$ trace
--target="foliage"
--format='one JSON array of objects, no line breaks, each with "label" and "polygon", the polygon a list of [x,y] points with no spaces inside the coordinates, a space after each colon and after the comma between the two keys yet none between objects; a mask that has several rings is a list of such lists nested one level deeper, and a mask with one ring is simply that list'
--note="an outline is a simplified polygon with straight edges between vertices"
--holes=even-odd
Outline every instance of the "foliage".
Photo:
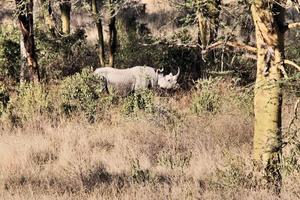
[{"label": "foliage", "polygon": [[101,93],[105,88],[104,82],[102,78],[98,76],[94,76],[90,70],[84,70],[80,73],[78,73],[63,80],[60,86],[60,94],[62,99],[61,106],[63,113],[68,115],[76,111],[80,111],[84,113],[89,121],[92,122],[96,119],[97,110],[98,106],[102,107],[106,106],[100,104]]},{"label": "foliage", "polygon": [[134,182],[141,184],[139,183],[144,183],[149,181],[154,177],[151,177],[150,171],[146,169],[147,170],[143,170],[140,165],[140,163],[138,159],[131,159],[131,177],[133,181]]},{"label": "foliage", "polygon": [[245,188],[262,187],[264,181],[263,178],[263,174],[253,174],[253,165],[245,162],[245,160],[241,157],[232,155],[224,154],[225,160],[224,166],[218,168],[212,178],[211,186],[218,190],[230,191],[234,191],[241,187]]},{"label": "foliage", "polygon": [[218,111],[220,107],[220,96],[218,93],[217,85],[220,79],[209,79],[205,80],[202,80],[197,82],[195,94],[193,96],[191,108],[192,112],[193,112],[197,114],[205,113],[209,113],[216,114]]},{"label": "foliage", "polygon": [[254,94],[253,87],[248,87],[250,88],[245,87],[238,90],[236,89],[238,88],[231,88],[228,92],[230,93],[228,97],[225,97],[227,102],[230,102],[237,107],[237,109],[242,111],[248,116],[253,116],[254,114],[254,103],[253,105],[254,99]]},{"label": "foliage", "polygon": [[190,165],[190,161],[192,156],[192,152],[184,151],[179,151],[182,149],[174,147],[175,148],[167,151],[162,151],[159,153],[157,161],[158,165],[166,167],[172,169],[172,170],[177,169],[181,170],[182,171]]},{"label": "foliage", "polygon": [[300,171],[300,139],[299,141],[300,135],[300,127],[296,127],[287,131],[284,135],[284,156],[282,165],[284,173],[289,175],[296,171],[297,172],[299,173]]},{"label": "foliage", "polygon": [[287,129],[283,131],[283,160],[282,164],[283,170],[288,175],[293,173],[294,172],[300,172],[300,111],[300,99],[297,100],[294,106],[293,113],[288,125]]},{"label": "foliage", "polygon": [[7,106],[9,100],[9,96],[8,91],[4,84],[1,81],[0,84],[0,118],[2,114],[5,110]]},{"label": "foliage", "polygon": [[85,36],[85,31],[81,29],[77,29],[74,33],[67,36],[61,37],[54,37],[45,33],[39,29],[36,34],[37,40],[36,39],[37,44],[39,63],[41,70],[42,78],[48,81],[55,79],[62,79],[66,76],[75,74],[75,73],[80,71],[84,66],[97,66],[98,59],[96,51],[92,47],[88,45]]},{"label": "foliage", "polygon": [[284,90],[285,91],[288,93],[293,94],[298,97],[300,97],[300,72],[296,72],[298,73],[294,73],[289,77],[281,80],[281,83]]},{"label": "foliage", "polygon": [[151,90],[145,89],[147,90],[143,90],[137,91],[134,93],[125,98],[122,110],[125,115],[128,115],[136,113],[140,110],[143,110],[148,113],[152,113],[154,108],[153,100],[154,96],[153,92]]},{"label": "foliage", "polygon": [[163,127],[166,129],[170,127],[171,127],[171,129],[178,125],[182,123],[182,119],[183,120],[181,116],[176,110],[172,109],[169,108],[163,105],[158,104],[154,105],[154,106],[152,114],[149,116],[148,117],[149,120],[157,126],[159,127]]},{"label": "foliage", "polygon": [[191,42],[193,39],[191,35],[189,34],[188,29],[184,28],[183,30],[179,31],[179,32],[174,34],[171,39],[174,40],[178,40],[184,44],[188,44],[191,43]]},{"label": "foliage", "polygon": [[18,81],[19,77],[20,54],[19,37],[18,31],[16,29],[12,29],[8,27],[5,27],[0,29],[0,79],[2,79],[6,81],[7,82],[14,82]]},{"label": "foliage", "polygon": [[53,106],[51,103],[49,94],[44,86],[40,84],[25,83],[20,85],[17,89],[17,95],[13,96],[9,102],[7,107],[6,116],[9,118],[13,125],[21,125],[28,121],[33,120],[37,115],[49,114],[53,108]]}]

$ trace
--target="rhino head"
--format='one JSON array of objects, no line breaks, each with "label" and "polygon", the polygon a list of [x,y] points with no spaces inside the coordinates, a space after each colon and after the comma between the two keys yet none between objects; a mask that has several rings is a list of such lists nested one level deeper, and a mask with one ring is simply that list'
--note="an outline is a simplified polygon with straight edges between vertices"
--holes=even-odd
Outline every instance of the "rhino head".
[{"label": "rhino head", "polygon": [[163,70],[159,70],[157,71],[158,73],[158,85],[160,88],[167,89],[175,89],[179,87],[178,83],[177,82],[180,72],[180,68],[178,68],[178,71],[176,75],[174,75],[171,73],[167,75],[164,76],[162,73]]}]

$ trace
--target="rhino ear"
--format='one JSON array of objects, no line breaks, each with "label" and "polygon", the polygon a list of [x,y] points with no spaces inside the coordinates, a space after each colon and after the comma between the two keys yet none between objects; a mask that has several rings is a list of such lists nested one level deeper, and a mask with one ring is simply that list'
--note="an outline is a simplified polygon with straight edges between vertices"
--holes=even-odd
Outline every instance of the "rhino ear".
[{"label": "rhino ear", "polygon": [[162,69],[156,69],[156,73],[162,73],[164,70],[164,68],[160,68]]},{"label": "rhino ear", "polygon": [[177,80],[180,73],[180,68],[178,66],[178,71],[176,75],[172,76],[175,77],[173,78]]}]

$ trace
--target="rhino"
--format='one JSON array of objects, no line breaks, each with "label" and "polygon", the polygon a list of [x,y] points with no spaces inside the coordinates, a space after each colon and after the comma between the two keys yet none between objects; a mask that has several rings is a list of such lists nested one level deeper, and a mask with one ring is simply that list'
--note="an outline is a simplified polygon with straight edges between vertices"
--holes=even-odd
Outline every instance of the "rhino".
[{"label": "rhino", "polygon": [[94,75],[100,76],[104,78],[105,85],[107,92],[111,93],[112,91],[123,96],[125,96],[132,92],[144,89],[154,88],[171,89],[175,89],[178,87],[177,80],[181,71],[178,67],[178,73],[174,75],[171,73],[167,75],[163,75],[162,70],[153,68],[148,66],[136,66],[131,68],[123,69],[119,69],[108,67],[98,68],[94,71]]}]

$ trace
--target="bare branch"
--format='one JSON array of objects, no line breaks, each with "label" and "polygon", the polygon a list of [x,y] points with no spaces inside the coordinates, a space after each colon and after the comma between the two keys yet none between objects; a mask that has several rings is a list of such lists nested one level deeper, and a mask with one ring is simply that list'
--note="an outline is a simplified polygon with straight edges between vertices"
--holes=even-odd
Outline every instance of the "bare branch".
[{"label": "bare branch", "polygon": [[294,23],[289,23],[288,26],[289,31],[291,29],[295,29],[300,28],[300,22],[296,22]]},{"label": "bare branch", "polygon": [[202,54],[204,54],[213,49],[218,48],[224,48],[222,47],[227,46],[237,48],[242,50],[249,51],[256,54],[257,50],[256,48],[245,44],[240,42],[234,41],[235,42],[227,41],[219,41],[217,42],[212,44],[208,46],[207,47],[206,49],[202,50]]},{"label": "bare branch", "polygon": [[[218,42],[212,44],[207,47],[206,49],[202,50],[202,54],[206,53],[211,50],[217,48],[223,48],[224,46],[228,46],[236,48],[250,52],[255,53],[257,53],[257,48],[255,47],[250,46],[243,43],[237,42],[229,42],[231,41],[226,42],[222,41],[218,41]],[[298,65],[294,62],[290,60],[285,59],[284,62],[286,64],[292,66],[298,70],[299,72],[300,70],[300,66]],[[256,56],[252,55],[245,56],[251,59],[256,59]],[[285,74],[283,70],[281,69],[283,72],[283,74]]]},{"label": "bare branch", "polygon": [[286,64],[290,65],[294,67],[299,71],[300,71],[300,66],[298,65],[294,62],[290,60],[285,59],[284,62]]},{"label": "bare branch", "polygon": [[164,45],[171,47],[180,47],[193,48],[197,48],[201,46],[197,44],[185,44],[171,43],[164,40],[159,40],[157,41],[156,41],[152,43],[138,43],[142,46],[146,46],[144,47],[149,46]]},{"label": "bare branch", "polygon": [[294,122],[297,118],[298,109],[300,102],[300,97],[296,102],[294,108],[294,110],[292,118],[290,121],[288,128],[290,130],[292,126],[294,123]]},{"label": "bare branch", "polygon": [[[235,42],[227,41],[218,41],[212,44],[211,44],[201,51],[202,54],[205,54],[210,51],[217,48],[224,48],[224,46],[234,47],[235,48],[250,52],[256,54],[257,52],[257,48],[240,42],[234,41]],[[145,46],[154,46],[160,44],[167,45],[171,47],[176,46],[180,46],[184,47],[195,48],[199,47],[199,45],[183,44],[171,44],[165,41],[156,41],[156,42],[149,44],[144,44],[140,43],[140,45]],[[285,59],[284,62],[286,64],[292,66],[298,70],[299,72],[300,70],[300,66],[299,66],[294,62],[290,60]],[[244,57],[256,60],[256,55],[250,55],[248,54]],[[280,69],[285,77],[287,77],[287,75],[286,71],[282,68],[283,69]]]},{"label": "bare branch", "polygon": [[283,77],[287,79],[288,77],[287,73],[283,65],[280,65],[279,68],[283,76]]}]

